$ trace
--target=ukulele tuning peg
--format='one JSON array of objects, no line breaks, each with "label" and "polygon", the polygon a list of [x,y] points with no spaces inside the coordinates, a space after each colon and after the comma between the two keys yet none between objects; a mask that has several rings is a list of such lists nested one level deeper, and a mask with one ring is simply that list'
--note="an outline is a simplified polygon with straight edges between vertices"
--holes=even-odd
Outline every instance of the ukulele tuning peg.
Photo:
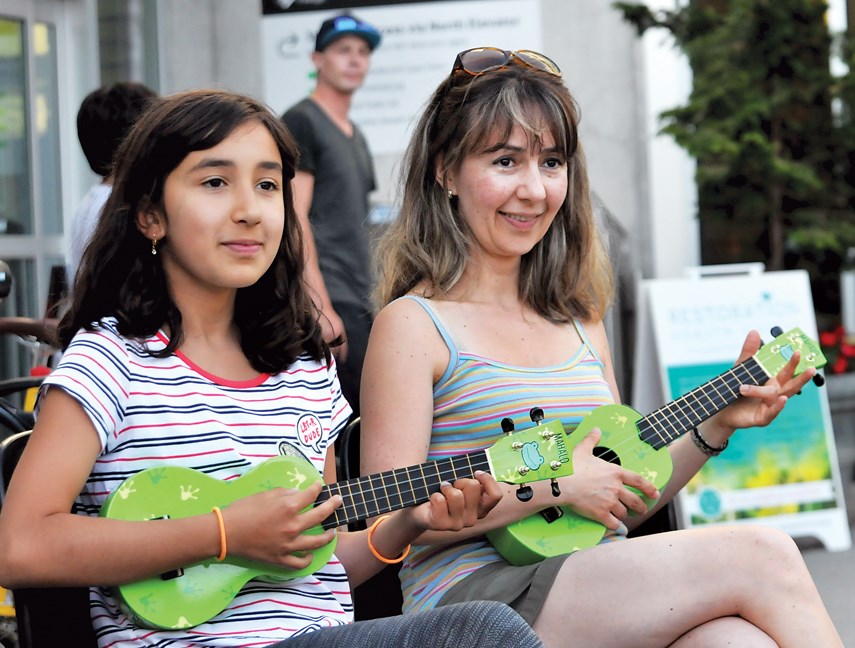
[{"label": "ukulele tuning peg", "polygon": [[507,434],[511,434],[514,430],[515,427],[512,418],[506,417],[501,420],[501,427],[503,431]]},{"label": "ukulele tuning peg", "polygon": [[815,374],[812,379],[812,380],[817,387],[822,387],[825,383],[826,381],[823,375],[819,374]]},{"label": "ukulele tuning peg", "polygon": [[519,501],[523,502],[527,502],[531,500],[533,496],[533,490],[531,486],[523,485],[518,488],[516,495]]},{"label": "ukulele tuning peg", "polygon": [[558,480],[552,479],[551,482],[551,487],[552,495],[555,497],[559,497],[561,493],[559,485],[557,481]]},{"label": "ukulele tuning peg", "polygon": [[782,328],[778,326],[775,326],[771,328],[770,332],[773,337],[777,337],[781,335],[784,332]]},{"label": "ukulele tuning peg", "polygon": [[534,423],[539,424],[544,418],[544,414],[543,410],[539,407],[533,407],[530,411],[530,418]]}]

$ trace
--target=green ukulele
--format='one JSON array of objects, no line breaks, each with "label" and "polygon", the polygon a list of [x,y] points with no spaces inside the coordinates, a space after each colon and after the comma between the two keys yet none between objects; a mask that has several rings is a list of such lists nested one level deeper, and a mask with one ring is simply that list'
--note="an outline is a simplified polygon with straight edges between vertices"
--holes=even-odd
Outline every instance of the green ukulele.
[{"label": "green ukulele", "polygon": [[[357,478],[325,486],[315,503],[319,503],[336,494],[343,496],[343,505],[319,526],[306,532],[315,534],[353,522],[427,501],[443,482],[471,476],[478,470],[491,473],[498,481],[521,484],[532,481],[552,479],[571,474],[570,454],[561,422],[552,421],[505,436],[487,450]],[[127,479],[108,497],[101,509],[101,516],[114,519],[144,521],[209,514],[214,506],[224,507],[245,496],[275,488],[304,489],[322,479],[311,463],[296,452],[266,460],[236,480],[223,481],[189,468],[164,466],[146,469]],[[335,546],[335,540],[314,552],[311,564],[299,571],[229,556],[222,563],[212,559],[142,581],[116,587],[118,598],[126,612],[141,625],[166,629],[188,628],[207,621],[224,610],[250,579],[286,580],[312,574],[329,561]],[[503,428],[510,433],[511,425],[503,421]]]},{"label": "green ukulele", "polygon": [[[572,449],[594,428],[601,428],[602,437],[598,447],[606,452],[601,458],[614,462],[649,479],[661,492],[672,475],[672,464],[667,445],[739,398],[739,385],[744,384],[762,385],[777,374],[798,350],[801,355],[796,375],[811,367],[820,368],[827,363],[817,343],[797,328],[782,334],[776,327],[772,332],[777,338],[763,346],[749,359],[645,417],[625,405],[606,405],[594,409],[566,439]],[[488,537],[505,559],[516,565],[531,564],[549,557],[595,546],[603,538],[606,528],[599,523],[580,516],[564,506],[551,507],[508,526],[488,533]],[[814,381],[822,385],[821,376],[817,375]],[[645,498],[649,507],[656,502]]]}]

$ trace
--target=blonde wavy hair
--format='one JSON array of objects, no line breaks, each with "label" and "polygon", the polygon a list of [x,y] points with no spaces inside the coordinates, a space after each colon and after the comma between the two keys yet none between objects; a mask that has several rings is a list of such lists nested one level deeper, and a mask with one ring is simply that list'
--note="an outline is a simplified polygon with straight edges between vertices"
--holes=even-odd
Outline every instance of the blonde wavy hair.
[{"label": "blonde wavy hair", "polygon": [[480,152],[493,141],[506,141],[515,126],[523,128],[532,147],[540,146],[544,122],[567,161],[568,194],[547,234],[521,259],[519,297],[540,315],[554,322],[601,319],[612,300],[614,283],[611,265],[593,216],[585,158],[577,136],[579,116],[575,102],[559,76],[512,63],[505,68],[473,77],[464,73],[452,74],[435,90],[414,130],[401,169],[402,192],[398,217],[379,240],[377,302],[380,307],[418,288],[440,299],[457,283],[470,256],[472,236],[453,199],[449,199],[447,188],[437,180],[458,167],[467,155]]}]

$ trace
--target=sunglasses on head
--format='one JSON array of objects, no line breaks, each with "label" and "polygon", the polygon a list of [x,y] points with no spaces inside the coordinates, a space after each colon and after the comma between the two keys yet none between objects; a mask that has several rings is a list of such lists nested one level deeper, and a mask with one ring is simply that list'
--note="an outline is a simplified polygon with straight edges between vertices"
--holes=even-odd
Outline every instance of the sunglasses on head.
[{"label": "sunglasses on head", "polygon": [[531,50],[522,50],[510,51],[492,47],[478,47],[465,50],[457,55],[451,74],[453,75],[459,71],[465,72],[473,76],[477,76],[507,67],[512,61],[561,77],[561,71],[557,64],[545,55]]}]

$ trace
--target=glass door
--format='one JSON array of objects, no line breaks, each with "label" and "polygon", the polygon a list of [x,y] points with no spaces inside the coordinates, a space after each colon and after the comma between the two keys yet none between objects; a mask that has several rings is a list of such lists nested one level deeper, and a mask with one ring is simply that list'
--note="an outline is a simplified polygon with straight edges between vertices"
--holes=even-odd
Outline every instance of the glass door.
[{"label": "glass door", "polygon": [[[60,125],[65,119],[60,113],[59,98],[57,23],[69,14],[56,0],[4,1],[0,14],[0,258],[9,265],[13,278],[12,293],[0,305],[0,316],[44,317],[50,283],[51,267],[63,263],[63,199],[60,160]],[[32,362],[31,351],[10,336],[2,336],[0,340],[0,379],[26,374]]]}]

